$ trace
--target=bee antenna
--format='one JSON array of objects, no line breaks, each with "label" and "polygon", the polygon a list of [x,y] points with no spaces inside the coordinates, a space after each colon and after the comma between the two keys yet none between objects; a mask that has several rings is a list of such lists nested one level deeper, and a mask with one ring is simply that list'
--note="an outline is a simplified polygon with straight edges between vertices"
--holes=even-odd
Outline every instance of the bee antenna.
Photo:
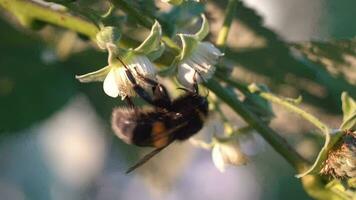
[{"label": "bee antenna", "polygon": [[168,145],[165,146],[160,148],[154,149],[154,150],[147,154],[140,160],[134,165],[129,168],[126,172],[126,174],[128,174],[136,169],[145,163],[149,160],[154,156],[164,149],[164,148],[168,146]]}]

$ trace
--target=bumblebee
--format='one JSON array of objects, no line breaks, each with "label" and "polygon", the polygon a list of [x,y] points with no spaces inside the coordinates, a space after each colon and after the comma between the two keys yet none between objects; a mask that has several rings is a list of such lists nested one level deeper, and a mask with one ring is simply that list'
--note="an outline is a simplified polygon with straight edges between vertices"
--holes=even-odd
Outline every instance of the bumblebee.
[{"label": "bumblebee", "polygon": [[112,115],[112,127],[116,135],[126,143],[142,147],[154,147],[155,149],[140,160],[133,166],[128,169],[126,173],[129,173],[146,162],[174,141],[183,141],[189,138],[198,132],[202,127],[208,115],[208,104],[207,97],[199,95],[198,88],[195,80],[194,90],[183,88],[178,88],[184,90],[184,94],[173,100],[169,96],[168,92],[164,86],[156,81],[139,75],[137,77],[152,87],[152,94],[148,93],[138,84],[131,71],[126,67],[126,74],[132,84],[134,89],[138,96],[145,100],[151,107],[147,109],[137,108],[127,96],[126,100],[130,106],[118,108],[114,109]]}]

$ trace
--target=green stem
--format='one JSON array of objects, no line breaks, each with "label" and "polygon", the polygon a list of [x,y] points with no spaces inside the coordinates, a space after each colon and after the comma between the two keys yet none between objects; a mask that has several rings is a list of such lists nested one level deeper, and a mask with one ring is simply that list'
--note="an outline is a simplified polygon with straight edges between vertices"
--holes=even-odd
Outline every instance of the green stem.
[{"label": "green stem", "polygon": [[299,172],[304,170],[308,163],[290,146],[288,144],[281,136],[268,126],[254,114],[245,107],[241,102],[222,87],[215,79],[211,79],[210,81],[205,84],[206,86],[228,105],[238,114],[250,125],[262,135],[267,142]]},{"label": "green stem", "polygon": [[62,10],[58,9],[56,10],[46,6],[46,5],[39,4],[35,2],[26,0],[0,0],[0,6],[1,6],[15,15],[23,25],[28,26],[36,20],[46,22],[66,28],[77,32],[87,36],[93,40],[95,40],[95,35],[99,30],[97,26],[85,19],[69,14],[66,10]]},{"label": "green stem", "polygon": [[236,10],[237,4],[237,0],[229,0],[227,6],[227,8],[225,12],[225,17],[224,21],[223,26],[219,32],[216,43],[216,44],[222,51],[225,48],[228,35],[234,15]]},{"label": "green stem", "polygon": [[241,83],[231,79],[232,78],[227,78],[229,77],[225,75],[227,74],[222,74],[218,72],[216,72],[215,75],[218,79],[225,82],[231,86],[238,89],[239,90],[245,95],[251,94],[249,90],[247,85],[243,83]]}]

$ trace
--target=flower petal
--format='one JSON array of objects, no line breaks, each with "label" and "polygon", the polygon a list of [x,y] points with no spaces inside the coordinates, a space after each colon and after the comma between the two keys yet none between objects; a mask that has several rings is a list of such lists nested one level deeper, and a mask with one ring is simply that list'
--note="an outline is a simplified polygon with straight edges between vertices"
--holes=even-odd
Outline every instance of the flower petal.
[{"label": "flower petal", "polygon": [[181,85],[182,84],[184,87],[188,88],[192,88],[192,87],[194,83],[194,76],[196,76],[195,78],[197,83],[199,83],[202,81],[201,78],[197,72],[196,74],[196,70],[192,68],[189,64],[185,63],[182,63],[178,68],[178,74],[177,79]]},{"label": "flower petal", "polygon": [[220,146],[218,145],[214,145],[212,152],[212,158],[213,162],[216,167],[220,172],[224,172],[225,170],[225,162],[221,152]]},{"label": "flower petal", "polygon": [[109,96],[116,98],[119,94],[119,89],[116,80],[115,70],[114,68],[110,70],[110,71],[107,75],[104,81],[103,86],[104,92]]}]

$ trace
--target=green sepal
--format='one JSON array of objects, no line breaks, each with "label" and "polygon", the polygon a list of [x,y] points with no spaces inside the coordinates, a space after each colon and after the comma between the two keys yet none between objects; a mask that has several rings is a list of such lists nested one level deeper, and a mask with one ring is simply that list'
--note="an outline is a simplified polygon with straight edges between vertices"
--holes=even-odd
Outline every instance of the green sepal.
[{"label": "green sepal", "polygon": [[180,59],[179,55],[175,57],[175,58],[172,62],[170,66],[163,69],[158,72],[158,74],[162,77],[167,77],[172,76],[176,74],[177,74],[177,69],[179,61],[180,63]]},{"label": "green sepal", "polygon": [[353,98],[349,96],[347,92],[343,92],[341,96],[342,103],[343,117],[343,121],[341,126],[340,127],[341,130],[348,130],[350,129],[355,130],[356,128],[356,103]]},{"label": "green sepal", "polygon": [[106,26],[99,31],[96,36],[97,44],[101,49],[106,49],[108,43],[116,45],[118,45],[118,43],[121,37],[121,34],[118,28],[110,26]]},{"label": "green sepal", "polygon": [[142,42],[140,46],[139,46],[133,50],[134,52],[140,54],[144,54],[146,55],[156,50],[161,47],[161,40],[162,32],[160,24],[159,25],[158,21],[155,21],[154,25],[152,26],[151,31],[148,37]]},{"label": "green sepal", "polygon": [[161,43],[159,47],[155,50],[151,52],[146,55],[149,59],[149,60],[153,61],[160,57],[163,53],[165,49],[165,47],[164,43]]},{"label": "green sepal", "polygon": [[75,76],[80,82],[85,83],[89,82],[104,81],[104,80],[109,72],[110,72],[111,68],[110,66],[106,66],[106,67],[100,69],[96,71],[92,72],[82,75],[77,75]]},{"label": "green sepal", "polygon": [[348,119],[344,121],[340,127],[340,129],[345,130],[356,130],[356,112],[354,112]]},{"label": "green sepal", "polygon": [[181,61],[190,56],[193,51],[198,44],[200,42],[192,35],[183,34],[179,34],[177,35],[181,38],[182,44],[182,50],[179,56],[179,60]]},{"label": "green sepal", "polygon": [[194,35],[198,41],[202,41],[208,34],[210,30],[208,21],[205,16],[204,14],[201,15],[202,19],[202,24],[200,30],[196,33]]},{"label": "green sepal", "polygon": [[325,142],[322,149],[321,150],[318,155],[316,160],[312,166],[309,169],[302,173],[295,176],[298,178],[300,178],[306,175],[313,174],[318,174],[322,168],[324,163],[327,158],[329,150],[332,148],[344,133],[342,130],[335,130],[337,131],[325,133]]}]

